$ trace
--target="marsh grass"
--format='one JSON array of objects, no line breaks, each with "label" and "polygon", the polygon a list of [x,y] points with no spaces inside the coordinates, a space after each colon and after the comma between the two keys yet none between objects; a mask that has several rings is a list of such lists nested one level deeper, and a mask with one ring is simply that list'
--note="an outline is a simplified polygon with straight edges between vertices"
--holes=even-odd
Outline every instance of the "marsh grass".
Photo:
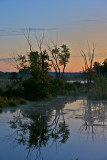
[{"label": "marsh grass", "polygon": [[23,104],[21,105],[26,104],[29,102],[25,99],[23,98],[22,98],[18,98],[17,102],[18,100],[18,104]]},{"label": "marsh grass", "polygon": [[8,106],[14,107],[18,105],[19,104],[27,104],[28,101],[22,98],[9,98],[0,96],[0,109],[2,110],[3,107],[7,107]]},{"label": "marsh grass", "polygon": [[[12,88],[11,86],[4,89],[0,88],[0,107],[2,108],[8,106],[16,106],[22,104],[22,105],[27,103],[27,99],[31,101],[51,100],[52,99],[58,96],[70,96],[74,97],[79,96],[85,96],[89,98],[90,99],[96,100],[107,99],[107,79],[103,77],[96,79],[95,83],[86,84],[82,84],[79,82],[77,82],[69,83],[62,79],[56,79],[49,81],[48,85],[41,87],[41,85],[36,84],[36,80],[35,82],[34,80],[32,84],[32,79],[29,79],[29,83],[23,86],[24,89],[18,88]],[[27,81],[28,83],[28,80]]]},{"label": "marsh grass", "polygon": [[13,106],[17,106],[17,101],[15,99],[11,98],[8,100],[8,104],[7,105],[15,107]]},{"label": "marsh grass", "polygon": [[95,100],[97,100],[102,99],[107,100],[107,79],[104,77],[100,77],[102,78],[97,79],[94,86],[93,87],[92,89],[91,87],[87,95],[88,97],[89,98]]}]

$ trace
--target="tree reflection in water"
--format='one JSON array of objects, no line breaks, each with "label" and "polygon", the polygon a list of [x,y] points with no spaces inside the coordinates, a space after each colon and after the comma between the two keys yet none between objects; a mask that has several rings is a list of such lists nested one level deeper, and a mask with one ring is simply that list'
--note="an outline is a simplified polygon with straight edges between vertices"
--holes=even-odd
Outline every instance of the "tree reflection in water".
[{"label": "tree reflection in water", "polygon": [[105,143],[105,136],[104,131],[106,127],[107,130],[107,102],[95,101],[87,100],[83,100],[83,107],[84,105],[83,112],[83,117],[84,123],[80,128],[80,132],[87,131],[88,137],[86,138],[88,138],[90,134],[92,137],[92,141],[94,141],[96,134],[96,132],[97,134],[99,129],[101,134],[99,135],[101,136],[102,134],[103,138],[103,139]]},{"label": "tree reflection in water", "polygon": [[51,141],[51,145],[54,143],[58,144],[59,143],[64,143],[68,140],[70,132],[65,120],[64,115],[63,109],[66,103],[66,100],[62,100],[58,99],[53,103],[46,106],[41,107],[41,106],[29,109],[23,110],[18,112],[17,116],[14,116],[12,121],[10,121],[10,126],[13,130],[14,128],[14,139],[17,144],[26,145],[27,150],[28,148],[28,153],[27,157],[29,157],[32,153],[34,150],[36,153],[35,159],[43,159],[42,153],[41,150],[42,147],[46,147]]}]

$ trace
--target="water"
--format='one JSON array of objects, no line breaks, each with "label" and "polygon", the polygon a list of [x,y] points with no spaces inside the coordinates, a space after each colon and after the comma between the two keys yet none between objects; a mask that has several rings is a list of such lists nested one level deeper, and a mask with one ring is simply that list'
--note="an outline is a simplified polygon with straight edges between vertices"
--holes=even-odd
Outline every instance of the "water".
[{"label": "water", "polygon": [[86,98],[73,99],[69,97],[64,98],[60,97],[55,100],[51,102],[32,104],[24,106],[20,106],[16,108],[12,108],[4,109],[0,115],[0,160],[60,160],[74,160],[78,157],[78,160],[107,160],[107,101],[93,101],[85,99]]},{"label": "water", "polygon": [[[68,83],[71,83],[78,82],[82,84],[87,84],[88,83],[87,80],[67,80]],[[92,80],[91,83],[94,83],[94,80]]]},{"label": "water", "polygon": [[87,80],[67,80],[68,83],[72,83],[77,82],[84,84],[87,83]]}]

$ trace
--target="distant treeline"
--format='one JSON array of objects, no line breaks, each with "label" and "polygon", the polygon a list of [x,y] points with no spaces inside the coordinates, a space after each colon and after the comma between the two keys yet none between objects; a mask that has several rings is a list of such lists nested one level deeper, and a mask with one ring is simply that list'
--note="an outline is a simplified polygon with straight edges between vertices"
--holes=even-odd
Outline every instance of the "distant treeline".
[{"label": "distant treeline", "polygon": [[[83,79],[84,77],[83,73],[81,72],[65,72],[64,77],[65,80],[74,80],[75,78],[75,80],[79,79]],[[0,78],[5,79],[5,78],[8,79],[11,75],[13,72],[0,72]],[[19,77],[22,76],[26,78],[24,79],[31,77],[31,74],[29,73],[21,73],[19,72],[17,73]],[[49,75],[53,77],[56,77],[56,73],[54,72],[48,72]]]}]

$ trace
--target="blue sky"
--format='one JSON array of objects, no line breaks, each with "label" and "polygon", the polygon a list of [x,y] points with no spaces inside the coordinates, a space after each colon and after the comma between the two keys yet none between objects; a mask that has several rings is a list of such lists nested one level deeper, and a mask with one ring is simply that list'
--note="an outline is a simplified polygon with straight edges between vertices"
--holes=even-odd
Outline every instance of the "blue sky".
[{"label": "blue sky", "polygon": [[96,21],[101,21],[106,22],[107,20],[107,16],[106,18],[107,12],[107,0],[0,0],[0,19],[1,23],[0,24],[0,28],[5,28],[3,27],[10,28],[21,28],[30,27],[53,28],[57,28],[70,27],[75,24],[75,25],[79,23],[89,23],[87,22],[93,23]]},{"label": "blue sky", "polygon": [[71,68],[76,68],[73,70],[78,70],[74,65],[75,61],[79,61],[80,55],[79,51],[81,47],[86,49],[86,45],[87,39],[91,43],[94,41],[96,44],[97,51],[96,55],[96,59],[101,60],[105,58],[107,54],[107,26],[107,0],[0,0],[0,59],[3,59],[9,57],[10,53],[17,51],[17,52],[22,51],[26,48],[26,43],[24,37],[20,34],[22,34],[22,30],[30,27],[33,30],[42,34],[46,29],[46,37],[49,39],[55,39],[55,36],[59,35],[58,36],[59,41],[62,42],[67,43],[70,47],[72,51],[72,64]]}]

